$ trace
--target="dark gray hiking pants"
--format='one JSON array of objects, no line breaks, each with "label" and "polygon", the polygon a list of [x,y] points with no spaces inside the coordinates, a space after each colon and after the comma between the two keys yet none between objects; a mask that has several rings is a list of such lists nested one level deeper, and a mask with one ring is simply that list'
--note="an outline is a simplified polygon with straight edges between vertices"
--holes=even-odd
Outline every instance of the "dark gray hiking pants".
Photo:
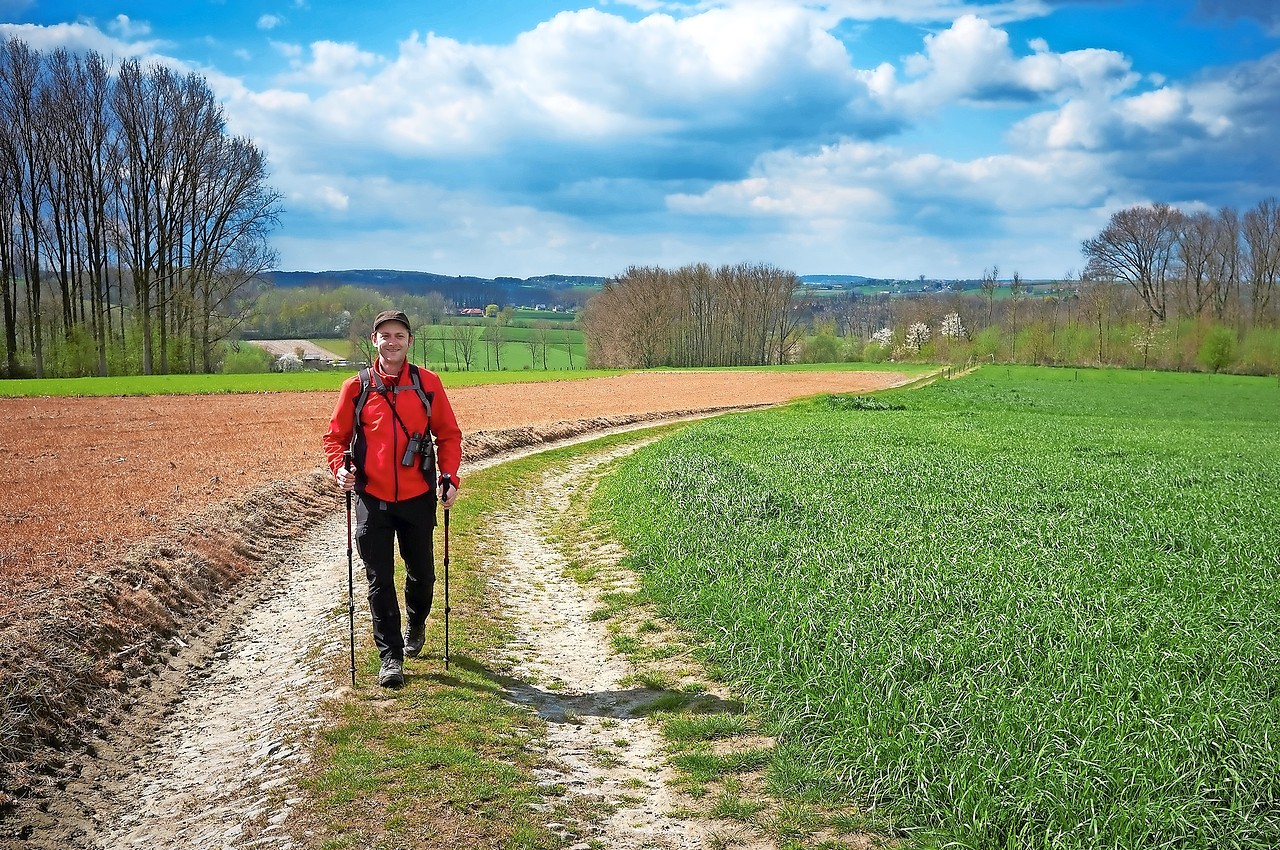
[{"label": "dark gray hiking pants", "polygon": [[403,660],[403,637],[401,613],[394,581],[394,541],[398,539],[401,556],[406,566],[405,595],[405,618],[409,626],[424,624],[431,609],[435,579],[433,548],[436,500],[434,492],[404,502],[385,502],[361,494],[357,495],[355,542],[365,568],[368,585],[368,599],[375,643],[382,659],[392,658]]}]

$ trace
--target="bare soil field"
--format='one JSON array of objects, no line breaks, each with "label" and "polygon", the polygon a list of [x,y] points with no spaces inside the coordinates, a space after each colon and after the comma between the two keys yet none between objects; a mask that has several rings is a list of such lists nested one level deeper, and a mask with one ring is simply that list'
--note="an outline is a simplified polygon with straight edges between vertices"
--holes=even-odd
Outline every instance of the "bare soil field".
[{"label": "bare soil field", "polygon": [[[169,667],[179,629],[195,620],[217,620],[239,582],[263,568],[277,551],[331,514],[341,500],[323,465],[320,441],[337,393],[266,393],[253,395],[0,399],[0,587],[0,812],[31,793],[42,777],[55,776],[92,727],[119,720],[119,707]],[[761,373],[639,373],[610,378],[454,389],[449,396],[466,433],[462,487],[465,493],[466,465],[516,448],[636,422],[773,404],[825,392],[858,393],[906,383],[906,375],[885,372]]]},{"label": "bare soil field", "polygon": [[276,358],[292,353],[299,353],[301,357],[313,357],[325,361],[333,361],[339,359],[339,355],[308,340],[294,339],[284,339],[282,340],[254,340],[252,344],[266,351]]}]

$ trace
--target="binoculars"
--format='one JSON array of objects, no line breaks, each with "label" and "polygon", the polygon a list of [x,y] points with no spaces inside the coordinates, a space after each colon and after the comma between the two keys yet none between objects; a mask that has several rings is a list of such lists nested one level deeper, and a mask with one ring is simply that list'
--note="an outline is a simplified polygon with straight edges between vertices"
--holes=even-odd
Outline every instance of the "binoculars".
[{"label": "binoculars", "polygon": [[414,456],[423,453],[424,440],[422,434],[415,432],[410,437],[401,461],[402,466],[410,467],[415,464]]},{"label": "binoculars", "polygon": [[401,461],[403,467],[414,467],[416,455],[418,458],[417,464],[427,478],[434,478],[435,464],[431,438],[427,435],[415,432],[410,437]]}]

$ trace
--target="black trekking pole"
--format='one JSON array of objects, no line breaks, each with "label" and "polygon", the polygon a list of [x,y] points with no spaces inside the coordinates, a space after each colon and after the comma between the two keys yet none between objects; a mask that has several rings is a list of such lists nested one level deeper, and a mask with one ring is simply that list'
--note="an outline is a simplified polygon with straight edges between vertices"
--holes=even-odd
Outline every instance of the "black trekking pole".
[{"label": "black trekking pole", "polygon": [[[449,538],[450,508],[444,507],[444,550],[443,555],[445,600],[444,613],[444,666],[448,671],[450,662],[449,639],[449,615],[451,610],[449,594]],[[443,474],[441,478],[441,497],[446,499],[452,482],[450,474]]]},{"label": "black trekking pole", "polygon": [[[347,547],[348,565],[348,592],[349,614],[350,654],[350,671],[352,687],[355,687],[354,609],[353,582],[352,515],[352,490],[346,490]],[[350,471],[352,467],[352,452],[349,450],[344,453],[344,468]]]}]

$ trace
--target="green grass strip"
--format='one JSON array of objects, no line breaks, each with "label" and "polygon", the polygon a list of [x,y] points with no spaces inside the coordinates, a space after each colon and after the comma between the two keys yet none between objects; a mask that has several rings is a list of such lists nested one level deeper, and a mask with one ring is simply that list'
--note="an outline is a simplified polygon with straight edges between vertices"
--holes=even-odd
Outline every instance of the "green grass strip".
[{"label": "green grass strip", "polygon": [[[52,396],[58,397],[138,396],[315,391],[336,391],[345,380],[355,374],[357,369],[250,374],[200,374],[0,380],[0,396],[23,397]],[[578,370],[557,371],[452,371],[439,373],[446,388],[506,383],[584,379],[622,374],[621,370]]]},{"label": "green grass strip", "polygon": [[[355,374],[355,367],[345,370],[250,374],[194,374],[104,377],[17,379],[0,381],[0,397],[91,397],[318,391],[336,391],[343,381]],[[527,369],[499,371],[439,371],[442,382],[446,388],[512,383],[570,380],[619,375],[632,370],[582,369],[548,370]],[[751,371],[901,371],[910,375],[926,374],[938,367],[919,364],[881,364],[849,363],[767,367],[739,367],[699,370],[732,372]]]}]

